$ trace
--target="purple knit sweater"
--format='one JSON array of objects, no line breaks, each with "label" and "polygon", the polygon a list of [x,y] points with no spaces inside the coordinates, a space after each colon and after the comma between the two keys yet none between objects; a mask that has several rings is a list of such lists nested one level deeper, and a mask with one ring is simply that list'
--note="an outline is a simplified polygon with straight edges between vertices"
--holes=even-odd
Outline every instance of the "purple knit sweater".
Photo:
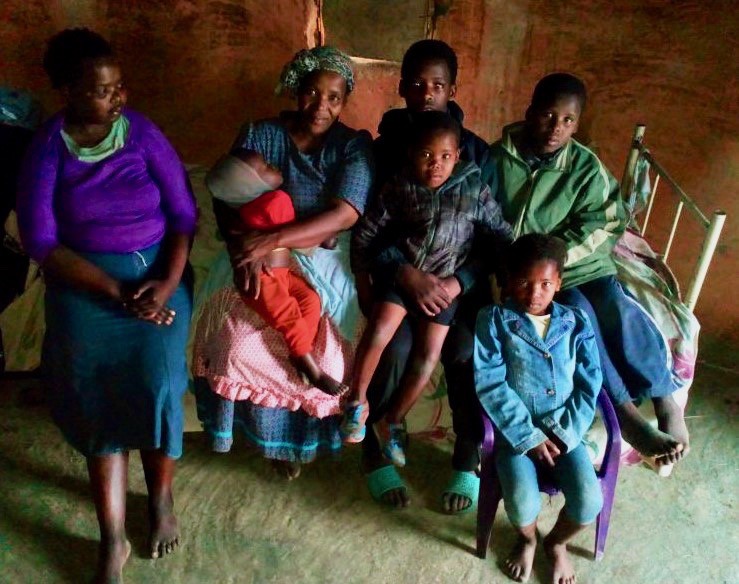
[{"label": "purple knit sweater", "polygon": [[82,162],[69,152],[61,136],[64,112],[57,113],[38,130],[26,155],[19,183],[17,209],[21,239],[28,254],[41,263],[56,246],[64,245],[76,251],[126,253],[146,248],[160,241],[166,232],[194,234],[196,222],[196,206],[184,168],[176,153],[160,130],[144,116],[127,108],[124,112],[130,123],[129,133],[124,147],[98,163]]}]

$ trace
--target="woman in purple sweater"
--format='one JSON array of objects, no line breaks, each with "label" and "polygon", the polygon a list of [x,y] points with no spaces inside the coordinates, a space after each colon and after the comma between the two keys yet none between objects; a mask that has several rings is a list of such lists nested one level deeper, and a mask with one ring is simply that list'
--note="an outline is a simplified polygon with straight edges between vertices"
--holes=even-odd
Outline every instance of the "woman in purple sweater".
[{"label": "woman in purple sweater", "polygon": [[107,41],[88,29],[69,29],[50,39],[43,65],[52,82],[66,100],[66,107],[40,127],[28,151],[20,180],[17,209],[22,240],[27,252],[42,265],[46,278],[46,333],[42,363],[49,382],[53,418],[69,443],[86,457],[101,534],[96,582],[117,582],[131,549],[125,534],[125,508],[129,450],[140,450],[149,495],[150,555],[157,558],[177,547],[179,534],[173,507],[172,484],[175,462],[182,452],[183,415],[182,398],[188,382],[185,352],[191,309],[191,282],[184,282],[190,243],[196,225],[196,207],[182,163],[160,130],[142,115],[125,108],[126,96],[119,66]]}]

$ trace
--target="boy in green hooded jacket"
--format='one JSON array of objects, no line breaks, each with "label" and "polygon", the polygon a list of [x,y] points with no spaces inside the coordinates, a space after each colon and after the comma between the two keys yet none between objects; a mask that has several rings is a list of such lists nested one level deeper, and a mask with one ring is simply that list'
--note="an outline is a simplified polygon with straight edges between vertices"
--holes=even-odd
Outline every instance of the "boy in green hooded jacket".
[{"label": "boy in green hooded jacket", "polygon": [[[558,302],[579,307],[586,311],[593,325],[604,375],[604,386],[615,405],[624,438],[643,455],[654,456],[658,464],[674,463],[688,453],[689,439],[682,411],[672,396],[676,388],[667,365],[667,349],[657,328],[640,306],[621,286],[615,277],[616,267],[611,254],[625,227],[626,217],[617,182],[594,153],[573,138],[586,101],[586,91],[582,80],[569,74],[555,73],[541,79],[535,89],[524,120],[504,128],[502,139],[492,145],[489,159],[483,164],[482,177],[502,207],[504,218],[513,225],[515,237],[529,233],[547,233],[561,238],[568,245]],[[653,428],[638,411],[633,401],[645,398],[653,400],[659,428]]]}]

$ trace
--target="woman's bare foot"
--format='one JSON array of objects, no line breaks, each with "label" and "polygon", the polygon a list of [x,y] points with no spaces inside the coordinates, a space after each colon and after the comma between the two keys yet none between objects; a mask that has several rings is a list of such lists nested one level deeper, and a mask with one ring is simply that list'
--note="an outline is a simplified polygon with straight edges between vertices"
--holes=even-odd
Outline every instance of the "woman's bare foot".
[{"label": "woman's bare foot", "polygon": [[123,582],[122,575],[122,569],[129,557],[131,550],[131,546],[127,539],[123,538],[107,543],[101,542],[99,548],[98,565],[94,580],[94,584],[120,584]]},{"label": "woman's bare foot", "polygon": [[575,584],[576,580],[576,575],[568,554],[565,543],[553,543],[547,538],[544,539],[544,547],[546,554],[550,561],[553,569],[552,584]]},{"label": "woman's bare foot", "polygon": [[674,453],[664,455],[656,458],[657,465],[669,464],[677,462],[687,455],[690,449],[689,442],[689,433],[686,425],[682,408],[676,403],[672,395],[661,398],[653,398],[653,402],[658,422],[658,428],[663,432],[673,437],[683,447]]},{"label": "woman's bare foot", "polygon": [[289,481],[296,479],[300,476],[301,470],[301,463],[292,461],[272,460],[271,462],[274,469],[279,475]]},{"label": "woman's bare foot", "polygon": [[616,406],[622,437],[643,456],[666,457],[675,456],[683,447],[677,439],[671,435],[655,428],[647,422],[632,402],[627,402]]},{"label": "woman's bare foot", "polygon": [[150,529],[149,548],[151,558],[159,558],[174,551],[179,545],[179,534],[178,523],[173,510],[173,499],[170,492],[169,496],[162,497],[161,501],[150,502],[149,511]]},{"label": "woman's bare foot", "polygon": [[535,525],[531,533],[525,534],[519,533],[518,540],[508,557],[503,561],[503,568],[506,574],[512,579],[518,582],[527,582],[531,575],[537,542],[536,537]]}]

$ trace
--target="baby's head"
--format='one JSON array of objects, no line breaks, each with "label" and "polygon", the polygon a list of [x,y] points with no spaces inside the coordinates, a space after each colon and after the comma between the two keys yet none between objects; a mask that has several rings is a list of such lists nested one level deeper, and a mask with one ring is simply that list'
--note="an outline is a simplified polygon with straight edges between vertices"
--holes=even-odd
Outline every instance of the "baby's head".
[{"label": "baby's head", "polygon": [[447,103],[456,95],[456,80],[458,64],[456,54],[450,46],[440,40],[426,39],[414,43],[405,53],[401,67],[401,79],[399,85],[399,95],[405,99],[407,108],[413,112],[432,110],[447,112]]},{"label": "baby's head", "polygon": [[235,206],[250,202],[265,192],[275,190],[284,182],[280,170],[266,162],[261,154],[253,150],[238,148],[228,155],[220,159],[208,173],[205,180],[208,189],[215,198]]},{"label": "baby's head", "polygon": [[434,189],[444,184],[451,175],[458,160],[460,151],[461,129],[460,124],[447,113],[436,111],[425,111],[416,116],[412,125],[409,139],[410,159],[410,167],[414,178],[419,184]]},{"label": "baby's head", "polygon": [[547,313],[556,292],[560,290],[562,273],[566,256],[566,244],[557,237],[543,234],[531,233],[520,237],[510,246],[506,260],[508,278],[507,283],[509,295],[519,308],[532,315],[542,315]]},{"label": "baby's head", "polygon": [[584,83],[578,78],[570,74],[564,73],[555,73],[546,76],[537,83],[532,96],[531,103],[526,112],[526,121],[528,138],[536,153],[540,155],[555,152],[566,144],[577,130],[580,117],[586,105],[586,91]]},{"label": "baby's head", "polygon": [[258,151],[241,148],[239,148],[231,152],[231,155],[237,158],[253,169],[262,181],[271,188],[267,190],[276,190],[282,184],[283,180],[282,174],[278,168],[266,162],[263,156]]}]

